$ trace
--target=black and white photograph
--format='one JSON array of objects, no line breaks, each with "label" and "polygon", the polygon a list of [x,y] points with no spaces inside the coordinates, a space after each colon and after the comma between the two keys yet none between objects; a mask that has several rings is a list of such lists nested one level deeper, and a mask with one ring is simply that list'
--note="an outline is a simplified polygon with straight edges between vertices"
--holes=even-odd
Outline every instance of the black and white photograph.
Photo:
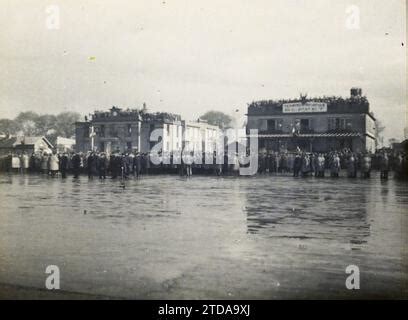
[{"label": "black and white photograph", "polygon": [[[403,0],[212,0],[202,1],[180,0],[0,0],[0,300],[154,300],[158,306],[152,311],[158,319],[178,319],[208,315],[256,319],[250,300],[408,300],[408,138],[406,21],[407,3]],[[195,309],[182,301],[214,301]]]}]

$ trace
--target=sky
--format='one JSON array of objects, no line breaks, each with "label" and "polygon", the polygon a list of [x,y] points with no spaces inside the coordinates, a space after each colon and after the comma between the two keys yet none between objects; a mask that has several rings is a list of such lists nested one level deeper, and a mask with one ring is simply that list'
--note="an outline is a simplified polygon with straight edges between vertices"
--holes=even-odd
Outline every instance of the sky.
[{"label": "sky", "polygon": [[184,119],[193,120],[209,110],[219,110],[231,115],[244,119],[248,103],[255,100],[268,99],[297,98],[301,92],[313,96],[333,95],[349,97],[350,87],[361,87],[369,101],[371,110],[385,126],[385,140],[392,138],[403,139],[407,121],[406,4],[404,0],[331,1],[327,0],[208,0],[204,1],[180,0],[63,0],[0,0],[0,118],[14,118],[19,112],[31,110],[41,113],[57,113],[63,111],[77,111],[84,115],[97,110],[105,110],[114,105],[125,108],[141,108],[144,102],[150,111],[163,111],[181,114]]}]

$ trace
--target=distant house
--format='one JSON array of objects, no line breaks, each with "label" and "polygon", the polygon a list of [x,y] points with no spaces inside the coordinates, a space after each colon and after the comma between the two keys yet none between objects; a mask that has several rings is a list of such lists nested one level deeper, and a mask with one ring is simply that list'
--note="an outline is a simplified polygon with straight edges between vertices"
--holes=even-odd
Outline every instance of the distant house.
[{"label": "distant house", "polygon": [[75,145],[75,139],[66,138],[62,137],[57,137],[56,142],[56,146],[58,154],[59,153],[65,152],[69,152],[74,151]]},{"label": "distant house", "polygon": [[53,146],[45,137],[41,136],[8,136],[0,140],[0,155],[4,155],[11,152],[20,154],[24,152],[28,154],[35,152],[52,152]]},{"label": "distant house", "polygon": [[408,139],[405,139],[404,141],[396,143],[392,143],[392,145],[391,147],[394,152],[408,152]]}]

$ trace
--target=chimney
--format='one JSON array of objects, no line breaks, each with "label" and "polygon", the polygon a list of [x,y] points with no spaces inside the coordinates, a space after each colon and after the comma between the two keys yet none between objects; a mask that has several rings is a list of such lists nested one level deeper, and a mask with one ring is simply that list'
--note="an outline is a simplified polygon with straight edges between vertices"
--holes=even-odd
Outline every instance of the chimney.
[{"label": "chimney", "polygon": [[361,97],[362,95],[362,89],[360,88],[354,87],[350,89],[350,93],[351,97]]}]

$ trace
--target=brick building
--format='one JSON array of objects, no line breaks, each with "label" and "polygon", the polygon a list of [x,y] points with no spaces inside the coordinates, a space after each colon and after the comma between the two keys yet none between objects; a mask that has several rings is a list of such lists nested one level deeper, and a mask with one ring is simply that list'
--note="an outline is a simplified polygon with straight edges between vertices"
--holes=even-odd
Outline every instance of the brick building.
[{"label": "brick building", "polygon": [[336,97],[310,98],[301,95],[299,99],[273,101],[275,100],[251,102],[248,107],[247,131],[258,128],[259,148],[273,151],[294,150],[298,147],[303,151],[324,152],[348,148],[356,152],[365,151],[374,152],[376,147],[376,128],[374,115],[370,112],[368,100],[363,96],[360,88],[352,88],[350,98]]},{"label": "brick building", "polygon": [[163,151],[172,151],[181,147],[181,138],[182,134],[181,119],[179,115],[167,113],[148,113],[145,107],[141,110],[135,109],[130,109],[124,110],[120,108],[114,107],[107,111],[96,111],[85,122],[76,122],[76,151],[80,151],[84,152],[92,150],[110,153],[118,151],[123,152],[135,151],[144,152],[148,152],[158,141],[151,141],[150,137],[153,130],[157,129],[161,130],[161,136],[158,140],[163,142]]}]

